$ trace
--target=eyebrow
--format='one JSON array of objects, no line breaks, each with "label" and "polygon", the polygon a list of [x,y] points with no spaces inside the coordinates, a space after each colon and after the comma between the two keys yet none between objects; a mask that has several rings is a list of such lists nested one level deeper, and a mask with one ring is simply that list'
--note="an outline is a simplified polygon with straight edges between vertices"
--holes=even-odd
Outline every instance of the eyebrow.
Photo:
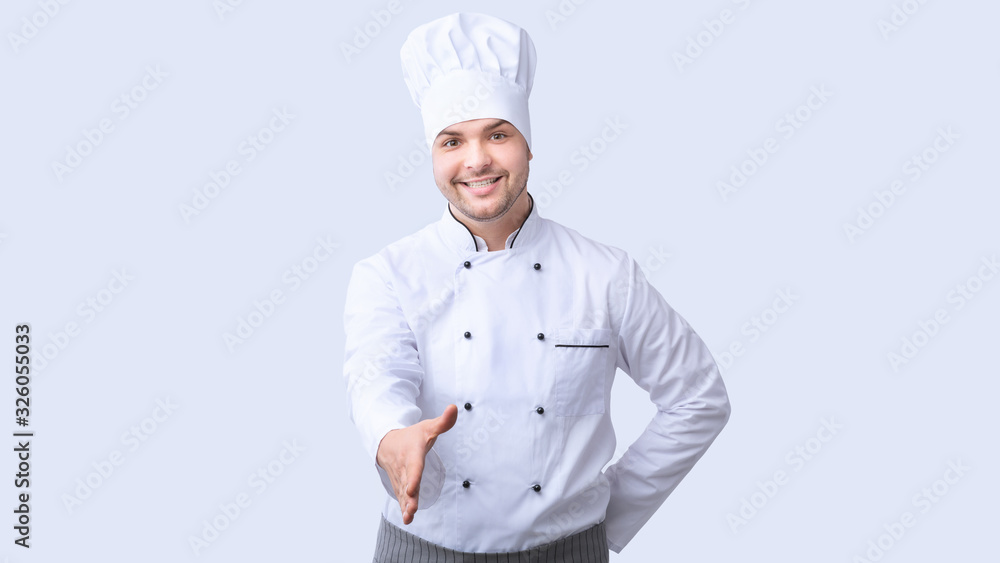
[{"label": "eyebrow", "polygon": [[[481,133],[506,125],[510,125],[508,121],[502,119],[498,119],[485,125],[481,130]],[[461,133],[446,129],[437,134],[436,138],[443,136],[452,136],[462,138],[463,136]]]}]

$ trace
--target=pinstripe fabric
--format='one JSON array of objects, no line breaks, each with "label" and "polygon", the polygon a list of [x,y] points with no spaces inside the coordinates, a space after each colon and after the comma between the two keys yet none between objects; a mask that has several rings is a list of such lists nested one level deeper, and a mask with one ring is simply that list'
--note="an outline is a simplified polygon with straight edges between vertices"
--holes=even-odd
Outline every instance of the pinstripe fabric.
[{"label": "pinstripe fabric", "polygon": [[565,538],[540,546],[519,552],[499,553],[470,553],[451,550],[426,541],[390,523],[382,516],[377,539],[373,563],[609,563],[609,553],[604,522]]}]

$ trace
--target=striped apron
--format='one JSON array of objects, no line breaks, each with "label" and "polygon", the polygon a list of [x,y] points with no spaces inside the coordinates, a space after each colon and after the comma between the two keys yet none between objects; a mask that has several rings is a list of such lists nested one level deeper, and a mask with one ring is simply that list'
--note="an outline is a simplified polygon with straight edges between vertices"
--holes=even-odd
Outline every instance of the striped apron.
[{"label": "striped apron", "polygon": [[539,546],[518,552],[498,553],[474,553],[455,551],[424,540],[394,525],[381,516],[373,563],[609,563],[609,553],[604,522],[570,536]]}]

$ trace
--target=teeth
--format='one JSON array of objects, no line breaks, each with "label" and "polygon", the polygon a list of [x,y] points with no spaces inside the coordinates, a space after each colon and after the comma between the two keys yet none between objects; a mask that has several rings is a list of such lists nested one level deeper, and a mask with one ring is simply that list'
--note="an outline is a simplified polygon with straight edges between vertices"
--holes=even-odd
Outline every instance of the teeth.
[{"label": "teeth", "polygon": [[477,188],[484,187],[491,184],[495,181],[495,177],[494,179],[489,179],[477,182],[465,182],[466,185],[472,188]]}]

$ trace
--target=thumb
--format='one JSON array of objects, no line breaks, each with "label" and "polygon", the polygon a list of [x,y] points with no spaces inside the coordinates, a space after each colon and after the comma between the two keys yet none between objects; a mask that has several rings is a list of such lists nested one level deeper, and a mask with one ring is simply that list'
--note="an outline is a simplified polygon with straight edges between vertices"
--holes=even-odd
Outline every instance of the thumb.
[{"label": "thumb", "polygon": [[430,429],[433,435],[436,436],[449,430],[456,424],[457,420],[458,409],[456,405],[451,404],[446,407],[441,416],[431,420],[433,421]]}]

